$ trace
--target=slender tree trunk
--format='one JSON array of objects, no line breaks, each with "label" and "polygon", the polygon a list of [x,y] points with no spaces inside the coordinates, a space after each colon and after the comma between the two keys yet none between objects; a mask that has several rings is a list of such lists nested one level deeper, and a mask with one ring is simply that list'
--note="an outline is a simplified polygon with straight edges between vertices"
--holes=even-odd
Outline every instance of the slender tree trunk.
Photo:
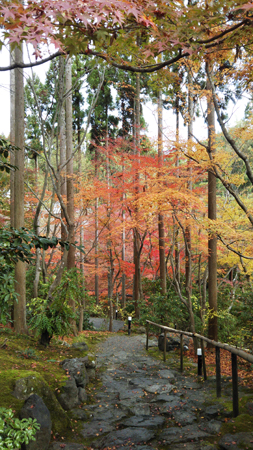
[{"label": "slender tree trunk", "polygon": [[99,264],[98,252],[99,246],[99,241],[98,232],[99,234],[98,225],[98,198],[96,198],[95,201],[95,292],[96,304],[99,304],[99,274],[98,276]]},{"label": "slender tree trunk", "polygon": [[[208,241],[208,292],[210,315],[208,325],[208,338],[218,341],[217,302],[217,239],[215,235],[209,232]],[[209,157],[212,160],[215,153],[215,119],[214,108],[212,98],[212,92],[208,77],[207,78],[207,93],[208,91],[207,104],[208,138]],[[210,171],[208,173],[208,218],[211,220],[216,220],[216,179],[215,174]]]},{"label": "slender tree trunk", "polygon": [[[140,154],[140,75],[136,73],[136,87],[135,110],[135,154],[137,162],[137,168],[135,176],[135,197],[138,205],[139,187],[139,175],[138,171]],[[140,295],[140,286],[141,282],[140,275],[140,244],[139,233],[138,228],[134,228],[134,265],[135,269],[134,278],[134,289],[135,315],[137,319],[140,317],[139,305]],[[138,217],[139,213],[137,204],[135,211],[135,213],[137,224],[138,222]]]},{"label": "slender tree trunk", "polygon": [[[15,152],[15,164],[17,168],[14,175],[14,227],[18,229],[24,226],[24,95],[23,70],[18,67],[15,71],[15,145],[20,149]],[[15,289],[18,296],[18,302],[14,302],[14,327],[16,332],[23,333],[27,331],[26,322],[26,273],[25,262],[19,261],[15,266]],[[16,48],[15,51],[15,63],[23,63],[23,54],[22,49]]]},{"label": "slender tree trunk", "polygon": [[[11,144],[15,145],[15,70],[11,70],[10,73],[10,140]],[[10,174],[10,223],[11,227],[14,227],[14,171],[11,171]],[[10,163],[15,166],[15,156],[14,152],[10,152]],[[10,52],[10,64],[13,64],[15,56],[14,52]]]},{"label": "slender tree trunk", "polygon": [[[80,252],[79,260],[80,266],[80,271],[82,279],[82,283],[83,297],[82,299],[79,299],[79,331],[80,333],[83,329],[83,325],[85,305],[85,289],[84,266],[84,256],[82,252]],[[79,189],[81,189],[82,162],[81,139],[81,128],[80,117],[78,114],[77,123],[77,131],[78,153],[78,163],[79,185]],[[83,246],[83,227],[81,224],[80,229],[80,238],[79,242],[81,249]],[[79,112],[80,110],[80,98],[77,94],[78,104],[77,108]],[[83,210],[83,200],[81,200],[81,210]],[[78,58],[77,60],[77,69],[78,67]]]},{"label": "slender tree trunk", "polygon": [[[167,288],[166,287],[166,272],[165,249],[165,241],[164,220],[163,216],[159,211],[158,216],[158,223],[159,245],[159,249],[160,271],[160,279],[161,289],[162,295],[166,295]],[[160,89],[158,96],[158,161],[159,167],[163,167],[163,110],[162,93]],[[158,176],[160,179],[160,172]]]},{"label": "slender tree trunk", "polygon": [[[186,290],[191,296],[192,287],[192,283],[191,262],[188,260],[191,256],[191,228],[188,222],[185,229],[185,237],[187,243],[185,253],[185,264]],[[190,148],[192,139],[193,129],[193,110],[192,87],[192,78],[191,69],[192,68],[188,67],[188,143]],[[192,188],[192,179],[191,166],[188,169],[189,176],[188,177],[187,187],[191,192]]]},{"label": "slender tree trunk", "polygon": [[69,57],[66,67],[66,132],[66,157],[68,162],[66,167],[67,173],[67,210],[69,219],[68,230],[68,238],[70,245],[68,253],[67,264],[67,268],[71,269],[75,267],[75,249],[74,245],[75,221],[74,194],[73,171],[73,138],[72,115],[72,63]]},{"label": "slender tree trunk", "polygon": [[[67,177],[67,210],[69,222],[68,225],[68,239],[70,244],[67,257],[67,269],[70,270],[75,268],[75,249],[74,245],[75,237],[75,220],[74,197],[73,169],[73,139],[72,116],[72,65],[71,58],[69,58],[66,65],[66,153],[67,163],[66,167]],[[75,299],[70,298],[69,305],[75,313]],[[72,327],[75,334],[76,332],[76,326],[75,319],[72,319]]]},{"label": "slender tree trunk", "polygon": [[[64,83],[65,63],[64,58],[61,56],[59,60],[59,100],[60,104],[59,109],[59,134],[60,156],[60,193],[63,199],[66,199],[67,195],[66,172],[66,126],[64,94]],[[61,228],[61,239],[66,242],[67,239],[66,222],[64,212],[65,211],[61,210],[61,217],[62,221]],[[65,264],[67,263],[65,260]]]},{"label": "slender tree trunk", "polygon": [[[126,244],[125,221],[125,211],[123,208],[122,215],[123,228],[122,233],[122,261],[125,262],[125,250]],[[121,306],[124,308],[126,305],[126,276],[124,272],[122,274],[122,289],[121,302]],[[124,192],[123,195],[123,203],[124,205],[125,196]]]},{"label": "slender tree trunk", "polygon": [[[180,286],[180,246],[178,237],[179,233],[179,228],[176,221],[174,226],[176,227],[175,232],[175,276]],[[177,91],[176,96],[176,137],[177,151],[178,153],[179,139],[179,94]],[[177,154],[176,159],[176,167],[179,167],[179,158]]]}]

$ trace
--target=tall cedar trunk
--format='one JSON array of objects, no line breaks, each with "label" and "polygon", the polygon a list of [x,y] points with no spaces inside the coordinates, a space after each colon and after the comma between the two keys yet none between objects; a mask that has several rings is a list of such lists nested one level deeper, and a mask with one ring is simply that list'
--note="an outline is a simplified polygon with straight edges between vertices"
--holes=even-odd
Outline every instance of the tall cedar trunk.
[{"label": "tall cedar trunk", "polygon": [[[95,201],[95,292],[96,304],[99,304],[99,280],[98,271],[99,267],[98,250],[99,245],[98,234],[98,198],[96,198]],[[95,163],[97,166],[96,162]]]},{"label": "tall cedar trunk", "polygon": [[[67,163],[66,167],[67,175],[67,211],[69,220],[68,229],[68,239],[70,244],[74,244],[75,220],[74,195],[73,168],[73,139],[72,116],[72,66],[71,59],[69,58],[66,65],[66,153]],[[67,262],[67,268],[71,269],[75,267],[75,245],[70,245],[68,253]]]},{"label": "tall cedar trunk", "polygon": [[[17,168],[14,175],[14,227],[18,229],[24,226],[24,95],[23,70],[18,67],[15,71],[15,145],[20,149],[15,152],[15,164]],[[25,262],[19,261],[15,266],[15,290],[18,296],[18,302],[14,302],[14,327],[16,332],[21,333],[26,332],[26,275]],[[16,47],[15,52],[15,62],[23,64],[23,51]]]},{"label": "tall cedar trunk", "polygon": [[[79,262],[80,264],[80,271],[82,279],[83,298],[79,300],[80,307],[79,308],[79,332],[83,331],[83,325],[85,305],[85,297],[84,293],[85,289],[84,268],[84,256],[82,252],[80,252]],[[77,120],[77,131],[78,153],[78,164],[79,186],[80,191],[81,189],[81,184],[82,166],[82,162],[81,139],[81,126],[80,115],[78,115]],[[81,248],[83,247],[83,228],[81,225],[80,230],[80,239],[79,243]],[[77,110],[80,111],[80,97],[78,94],[76,97],[78,102],[77,106]],[[83,211],[83,202],[81,199],[81,208]],[[78,69],[78,58],[76,59],[77,65],[77,71]]]},{"label": "tall cedar trunk", "polygon": [[[10,140],[11,144],[15,145],[15,71],[11,69],[10,74]],[[11,171],[10,174],[10,223],[11,227],[14,227],[14,171]],[[10,163],[15,166],[15,156],[14,152],[10,152]],[[14,51],[10,53],[10,65],[12,65],[14,61],[15,56]]]},{"label": "tall cedar trunk", "polygon": [[[175,222],[175,250],[175,276],[179,284],[180,284],[180,247],[178,238],[179,230],[178,224]],[[178,153],[179,139],[179,92],[177,92],[176,95],[176,135],[177,151]],[[176,161],[176,167],[179,167],[179,158],[177,154]]]},{"label": "tall cedar trunk", "polygon": [[[166,295],[166,273],[165,250],[165,239],[164,224],[164,220],[163,216],[159,211],[158,216],[158,222],[159,244],[159,249],[160,271],[160,279],[161,289],[162,295]],[[160,89],[158,96],[158,161],[159,167],[163,167],[163,110],[162,93]],[[157,176],[160,177],[160,172]]]},{"label": "tall cedar trunk", "polygon": [[[209,233],[208,240],[208,290],[210,314],[208,325],[208,338],[217,341],[218,337],[217,305],[217,239],[215,235]],[[208,140],[209,155],[211,160],[215,152],[215,119],[214,108],[212,98],[212,92],[208,77],[207,79],[207,89],[208,93],[207,102]],[[210,170],[208,173],[208,218],[211,220],[216,220],[216,177]]]},{"label": "tall cedar trunk", "polygon": [[[33,297],[36,298],[38,297],[38,289],[40,276],[41,268],[41,249],[37,247],[36,251],[36,255],[35,272],[33,283]],[[38,193],[38,159],[36,154],[34,155],[35,173],[35,192]],[[39,235],[40,233],[40,223],[39,219],[40,217],[39,213],[35,214],[34,223],[34,230],[35,234]]]},{"label": "tall cedar trunk", "polygon": [[[64,83],[65,63],[65,59],[61,56],[59,60],[59,101],[60,105],[59,108],[59,134],[60,156],[60,166],[61,170],[60,175],[60,194],[64,200],[67,196],[66,173],[66,125],[65,114],[64,91]],[[65,216],[63,210],[61,210],[61,218],[63,223],[61,225],[61,239],[66,242],[67,239],[66,223]]]},{"label": "tall cedar trunk", "polygon": [[[71,58],[69,58],[66,65],[66,153],[67,163],[66,167],[67,177],[67,203],[68,225],[68,239],[70,244],[67,257],[67,269],[70,270],[75,268],[75,249],[74,245],[75,220],[74,197],[73,169],[73,139],[72,116],[72,67]],[[69,305],[75,313],[75,299],[69,298]],[[76,333],[76,328],[75,319],[72,319],[71,323],[74,333]]]},{"label": "tall cedar trunk", "polygon": [[[11,144],[15,145],[15,71],[11,69],[10,74],[10,140]],[[10,226],[14,228],[14,178],[15,172],[11,170],[10,175]],[[10,164],[15,165],[15,153],[11,151],[10,154]],[[13,50],[10,54],[10,65],[12,65],[15,60],[15,53]],[[11,306],[11,318],[13,324],[14,318],[14,303]]]},{"label": "tall cedar trunk", "polygon": [[[139,307],[140,293],[140,285],[141,281],[140,276],[140,242],[138,228],[134,228],[134,265],[135,269],[134,276],[134,291],[135,313],[135,317],[138,319],[140,315]],[[135,110],[135,155],[137,162],[137,167],[139,166],[140,154],[140,76],[138,73],[136,76],[136,87]],[[139,178],[138,167],[135,174],[135,196],[138,204],[139,188]],[[138,217],[139,213],[137,204],[135,212],[135,219],[138,224]]]},{"label": "tall cedar trunk", "polygon": [[[187,243],[185,251],[185,272],[186,280],[185,282],[186,286],[186,290],[189,294],[191,296],[192,287],[192,283],[191,264],[189,260],[191,256],[191,229],[189,223],[187,223],[185,230],[186,241]],[[188,140],[189,146],[192,139],[193,129],[193,110],[192,87],[192,80],[191,69],[189,66],[188,71]],[[187,185],[188,190],[192,190],[192,183],[191,176],[192,178],[191,169],[189,166],[188,171],[189,175]]]}]

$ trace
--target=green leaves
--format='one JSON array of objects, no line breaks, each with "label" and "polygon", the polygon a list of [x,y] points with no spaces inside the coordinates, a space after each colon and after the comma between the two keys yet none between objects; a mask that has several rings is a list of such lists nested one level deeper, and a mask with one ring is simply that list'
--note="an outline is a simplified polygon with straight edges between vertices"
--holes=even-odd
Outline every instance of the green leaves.
[{"label": "green leaves", "polygon": [[20,260],[30,263],[34,260],[34,255],[32,252],[32,248],[40,248],[44,250],[55,247],[59,245],[66,248],[68,251],[69,247],[69,243],[64,241],[56,237],[48,238],[44,236],[37,236],[34,232],[24,228],[18,230],[13,228],[10,229],[4,228],[0,230],[0,256],[3,257],[7,264],[15,263]]},{"label": "green leaves", "polygon": [[14,418],[14,412],[10,409],[0,408],[0,450],[12,450],[15,448],[20,448],[23,443],[28,444],[31,440],[35,440],[36,431],[40,429],[40,426],[36,420],[31,418],[27,419],[22,419]]}]

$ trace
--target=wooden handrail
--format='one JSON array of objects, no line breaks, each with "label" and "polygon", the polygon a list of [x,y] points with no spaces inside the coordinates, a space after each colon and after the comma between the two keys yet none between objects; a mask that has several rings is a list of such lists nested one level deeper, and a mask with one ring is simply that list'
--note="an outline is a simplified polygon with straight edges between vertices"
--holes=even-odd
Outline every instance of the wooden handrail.
[{"label": "wooden handrail", "polygon": [[253,355],[250,354],[241,349],[239,349],[235,347],[229,346],[231,345],[221,343],[207,338],[197,333],[193,333],[167,327],[163,325],[147,320],[145,321],[150,324],[158,327],[167,331],[188,336],[188,337],[197,338],[202,340],[212,345],[213,346],[221,348],[231,352],[232,353],[246,360],[251,363],[253,363]]},{"label": "wooden handrail", "polygon": [[238,383],[237,356],[238,356],[251,363],[253,363],[253,355],[250,354],[241,349],[209,339],[197,333],[193,333],[175,329],[147,320],[146,321],[146,350],[148,350],[149,329],[149,325],[152,325],[164,330],[164,362],[166,359],[166,331],[170,332],[180,334],[180,370],[183,371],[183,335],[193,338],[197,338],[201,341],[201,345],[203,361],[204,376],[204,380],[207,380],[206,371],[205,359],[204,346],[204,341],[210,344],[216,348],[216,391],[217,397],[221,397],[221,382],[220,359],[220,348],[224,349],[231,353],[232,365],[232,381],[233,403],[233,414],[235,418],[239,413]]}]

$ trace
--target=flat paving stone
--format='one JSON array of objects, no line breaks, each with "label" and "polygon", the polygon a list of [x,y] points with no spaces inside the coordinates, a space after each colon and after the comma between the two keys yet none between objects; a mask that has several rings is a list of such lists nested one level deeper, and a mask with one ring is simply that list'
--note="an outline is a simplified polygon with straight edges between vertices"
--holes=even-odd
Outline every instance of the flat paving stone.
[{"label": "flat paving stone", "polygon": [[204,431],[199,428],[198,425],[188,425],[190,426],[178,427],[171,427],[164,431],[159,435],[159,439],[166,445],[178,443],[183,443],[202,440],[212,436],[213,434],[207,431]]},{"label": "flat paving stone", "polygon": [[164,424],[165,420],[163,417],[159,416],[150,416],[152,417],[146,416],[133,416],[121,422],[122,426],[133,427],[146,427],[149,429],[160,427]]},{"label": "flat paving stone", "polygon": [[138,444],[145,443],[152,439],[155,435],[155,432],[153,430],[149,430],[145,428],[140,428],[129,427],[124,429],[115,431],[110,433],[102,439],[98,441],[94,441],[92,444],[95,448],[102,449],[105,447],[110,447],[115,446],[124,445],[128,443],[134,444]]},{"label": "flat paving stone", "polygon": [[84,438],[99,436],[106,433],[113,431],[115,428],[109,422],[100,420],[101,421],[95,420],[88,423],[85,423],[82,428],[81,433]]},{"label": "flat paving stone", "polygon": [[219,446],[221,450],[238,450],[245,449],[252,450],[253,448],[253,433],[248,433],[240,432],[242,433],[232,434],[227,434],[222,437],[219,441]]}]

